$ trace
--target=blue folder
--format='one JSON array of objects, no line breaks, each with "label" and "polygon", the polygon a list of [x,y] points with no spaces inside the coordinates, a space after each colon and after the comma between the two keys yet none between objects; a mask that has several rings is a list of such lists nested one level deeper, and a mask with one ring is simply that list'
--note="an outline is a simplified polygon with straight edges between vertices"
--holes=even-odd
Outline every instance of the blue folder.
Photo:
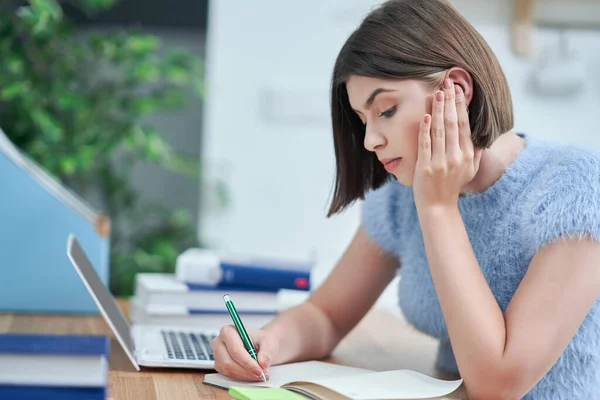
[{"label": "blue folder", "polygon": [[72,267],[66,253],[67,238],[71,232],[76,235],[102,280],[108,287],[110,239],[110,220],[52,177],[16,147],[0,128],[0,311],[17,312],[72,313],[97,314],[98,310],[80,278]]}]

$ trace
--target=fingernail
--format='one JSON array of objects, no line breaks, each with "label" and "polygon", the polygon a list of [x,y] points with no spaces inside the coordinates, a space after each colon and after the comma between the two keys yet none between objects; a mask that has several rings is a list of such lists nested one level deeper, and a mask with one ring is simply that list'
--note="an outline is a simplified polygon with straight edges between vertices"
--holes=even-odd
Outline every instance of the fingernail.
[{"label": "fingernail", "polygon": [[262,357],[261,361],[262,361],[261,363],[265,368],[270,366],[270,359],[268,357],[264,356],[265,357]]},{"label": "fingernail", "polygon": [[254,373],[256,377],[261,378],[262,378],[262,371],[259,369],[254,369],[253,372]]},{"label": "fingernail", "polygon": [[462,92],[462,88],[458,85],[455,85],[455,94],[460,94]]},{"label": "fingernail", "polygon": [[429,114],[426,114],[424,117],[424,123],[428,124],[430,122],[430,118],[431,118]]},{"label": "fingernail", "polygon": [[444,82],[444,86],[446,89],[450,89],[452,86],[452,84],[449,78],[446,78]]},{"label": "fingernail", "polygon": [[442,101],[443,99],[443,92],[439,91],[436,94],[436,100],[438,101]]}]

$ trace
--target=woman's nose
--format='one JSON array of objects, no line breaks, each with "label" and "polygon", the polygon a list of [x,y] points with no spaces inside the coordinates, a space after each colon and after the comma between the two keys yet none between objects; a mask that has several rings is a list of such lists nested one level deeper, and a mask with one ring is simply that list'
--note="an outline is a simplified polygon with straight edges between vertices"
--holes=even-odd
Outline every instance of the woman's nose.
[{"label": "woman's nose", "polygon": [[368,151],[374,151],[386,145],[386,140],[383,134],[381,134],[375,127],[371,127],[370,128],[368,124],[365,131],[364,146]]}]

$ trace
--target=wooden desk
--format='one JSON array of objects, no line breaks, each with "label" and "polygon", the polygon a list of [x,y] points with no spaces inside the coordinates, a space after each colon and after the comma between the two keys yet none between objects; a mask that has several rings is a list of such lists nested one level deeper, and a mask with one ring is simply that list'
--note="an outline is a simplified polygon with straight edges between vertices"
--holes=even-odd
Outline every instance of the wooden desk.
[{"label": "wooden desk", "polygon": [[[223,400],[230,399],[225,390],[203,384],[204,373],[193,370],[157,369],[144,368],[139,372],[134,369],[117,341],[101,316],[36,315],[32,314],[0,314],[0,332],[28,332],[90,334],[106,334],[112,338],[111,345],[108,399],[113,400],[187,400],[200,399]],[[341,343],[331,356],[324,361],[381,371],[406,368],[444,379],[455,379],[456,377],[443,375],[435,370],[433,366],[436,348],[436,341],[417,332],[392,312],[384,309],[373,309]],[[444,399],[466,399],[463,387]],[[127,316],[128,310],[128,301],[118,302]]]}]

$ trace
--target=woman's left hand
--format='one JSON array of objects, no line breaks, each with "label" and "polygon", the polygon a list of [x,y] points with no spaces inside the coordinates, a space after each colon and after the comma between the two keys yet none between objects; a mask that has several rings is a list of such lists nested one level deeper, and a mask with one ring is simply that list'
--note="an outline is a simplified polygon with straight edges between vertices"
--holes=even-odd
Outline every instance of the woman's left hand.
[{"label": "woman's left hand", "polygon": [[479,168],[482,153],[482,149],[475,149],[472,140],[464,94],[461,87],[446,80],[443,91],[435,92],[432,107],[432,115],[426,114],[421,122],[418,141],[418,156],[415,168],[413,183],[413,188],[417,209],[440,206],[456,206],[461,192],[465,185],[473,179]]}]

